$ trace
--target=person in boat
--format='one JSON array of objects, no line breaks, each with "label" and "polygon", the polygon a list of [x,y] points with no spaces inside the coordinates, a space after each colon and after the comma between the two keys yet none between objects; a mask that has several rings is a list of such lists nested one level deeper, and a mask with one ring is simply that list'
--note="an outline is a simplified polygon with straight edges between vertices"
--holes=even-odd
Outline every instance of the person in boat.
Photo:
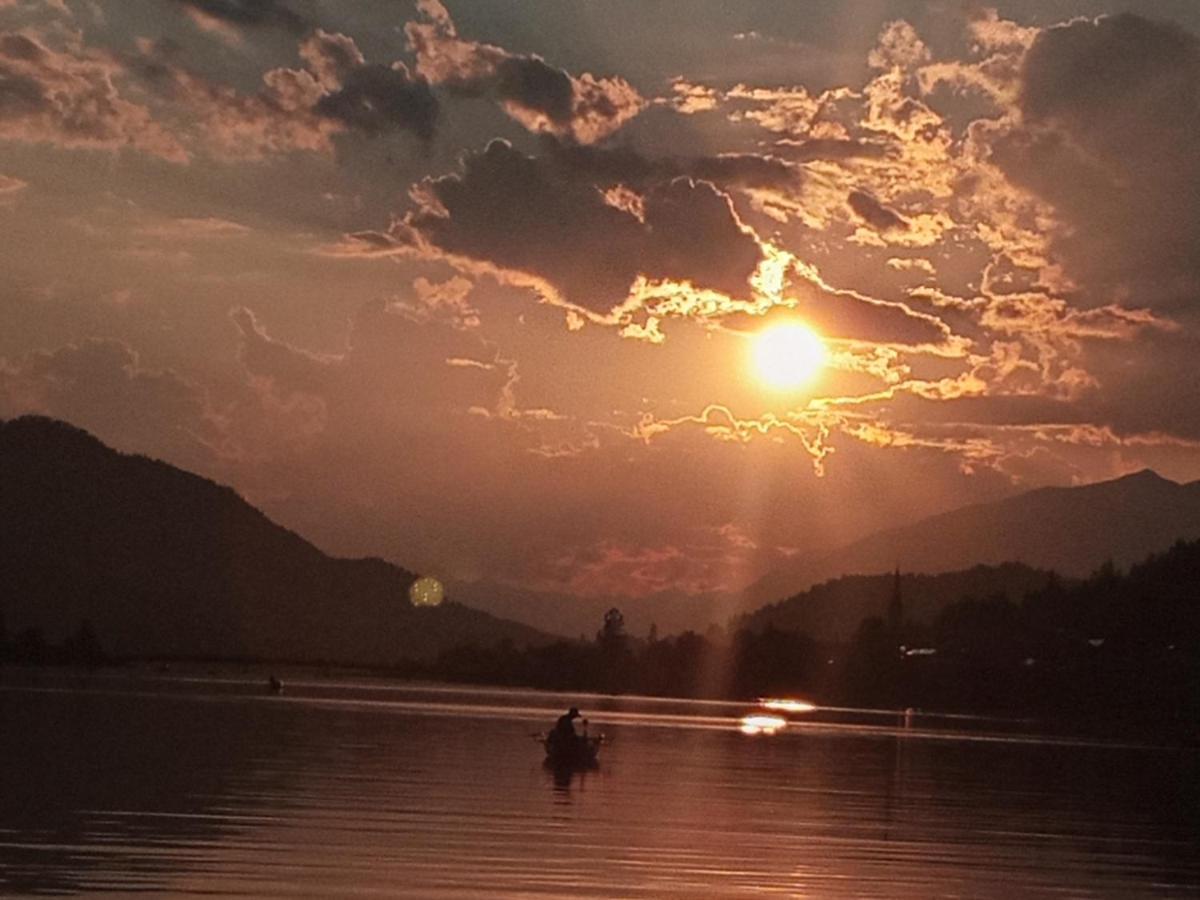
[{"label": "person in boat", "polygon": [[574,720],[580,717],[580,711],[575,707],[571,707],[569,711],[558,718],[553,733],[554,738],[560,741],[572,740],[578,737],[577,733],[574,726]]}]

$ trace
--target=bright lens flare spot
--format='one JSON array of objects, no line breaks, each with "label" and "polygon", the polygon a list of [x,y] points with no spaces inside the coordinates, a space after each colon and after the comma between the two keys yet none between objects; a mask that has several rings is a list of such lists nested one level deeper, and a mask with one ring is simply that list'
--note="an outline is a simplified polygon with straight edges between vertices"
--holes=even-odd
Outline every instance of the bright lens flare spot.
[{"label": "bright lens flare spot", "polygon": [[412,605],[418,607],[435,607],[441,604],[444,598],[444,586],[435,578],[427,576],[418,579],[409,587],[409,599]]},{"label": "bright lens flare spot", "polygon": [[760,378],[771,387],[784,389],[797,387],[811,380],[826,362],[827,351],[820,337],[807,326],[797,323],[788,323],[774,326],[763,331],[754,339],[753,356],[755,367]]},{"label": "bright lens flare spot", "polygon": [[745,716],[741,719],[739,728],[743,734],[756,735],[760,734],[771,735],[786,727],[786,720],[782,717],[770,715],[753,714]]},{"label": "bright lens flare spot", "polygon": [[796,713],[813,712],[817,707],[809,702],[799,700],[789,699],[762,698],[759,703],[767,709],[785,712]]}]

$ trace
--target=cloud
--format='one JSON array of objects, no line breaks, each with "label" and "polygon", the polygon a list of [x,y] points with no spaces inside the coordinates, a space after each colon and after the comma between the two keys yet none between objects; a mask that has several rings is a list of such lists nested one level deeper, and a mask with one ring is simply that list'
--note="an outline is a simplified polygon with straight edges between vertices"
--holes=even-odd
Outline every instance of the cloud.
[{"label": "cloud", "polygon": [[698,427],[715,439],[729,442],[742,443],[777,432],[790,435],[796,439],[811,459],[814,472],[819,475],[823,474],[825,458],[834,450],[828,445],[829,425],[838,418],[822,412],[793,412],[783,416],[773,413],[766,413],[758,417],[740,417],[727,407],[719,404],[709,404],[698,414],[689,414],[667,419],[660,418],[648,413],[642,415],[634,426],[627,432],[629,436],[646,443],[681,427]]},{"label": "cloud", "polygon": [[1193,249],[1200,243],[1200,184],[1200,106],[1196,101],[1196,85],[1200,80],[1200,40],[1175,25],[1147,20],[1132,13],[1091,20],[1079,20],[1042,31],[1029,49],[1022,66],[1018,104],[1021,122],[992,141],[992,156],[1008,176],[1052,204],[1064,227],[1054,230],[1052,246],[1079,282],[1103,293],[1136,291],[1142,302],[1171,305],[1190,304],[1200,283],[1200,261]]},{"label": "cloud", "polygon": [[[370,423],[416,415],[445,415],[452,409],[464,414],[473,407],[491,410],[501,406],[514,374],[511,361],[500,358],[494,347],[453,317],[435,316],[447,306],[461,313],[462,286],[454,280],[439,286],[418,278],[418,285],[398,298],[364,303],[350,320],[344,345],[336,353],[316,354],[271,336],[248,307],[234,307],[229,314],[239,333],[239,360],[248,374],[269,381],[279,396],[301,395],[320,402],[332,420],[356,430],[370,427]],[[447,364],[447,360],[472,360],[472,365]],[[427,315],[413,315],[419,309]]]},{"label": "cloud", "polygon": [[289,5],[279,0],[175,0],[190,10],[206,18],[243,27],[279,27],[298,33],[306,28],[306,19],[291,9]]},{"label": "cloud", "polygon": [[798,186],[802,174],[799,168],[776,156],[747,153],[732,153],[692,157],[668,155],[650,157],[630,147],[585,146],[548,139],[542,145],[548,160],[561,166],[566,177],[583,179],[606,185],[618,184],[638,188],[682,177],[706,181],[722,187],[787,189]]},{"label": "cloud", "polygon": [[536,55],[514,54],[498,46],[462,39],[444,6],[434,0],[418,4],[425,20],[407,23],[405,30],[411,49],[417,56],[416,71],[433,84],[464,95],[493,97],[511,117],[532,132],[546,133],[581,143],[592,143],[606,137],[640,112],[646,103],[636,90],[623,79],[598,77],[587,72],[577,77],[550,65]]},{"label": "cloud", "polygon": [[148,109],[123,97],[114,82],[122,72],[120,64],[103,52],[92,51],[70,42],[63,49],[53,49],[36,36],[4,30],[0,34],[0,139],[109,151],[131,148],[174,162],[185,162],[188,156],[179,142],[154,121]]},{"label": "cloud", "polygon": [[843,138],[813,138],[797,140],[784,138],[775,142],[774,151],[785,158],[798,162],[807,162],[827,160],[881,159],[889,153],[886,144],[857,139]]},{"label": "cloud", "polygon": [[340,121],[353,130],[372,136],[396,130],[409,130],[427,142],[432,136],[438,112],[438,102],[424,79],[414,79],[403,64],[395,63],[390,67],[377,64],[357,66],[346,73],[340,88],[321,97],[314,108],[317,113]]},{"label": "cloud", "polygon": [[902,303],[877,299],[849,290],[833,288],[814,273],[801,267],[795,274],[778,302],[765,314],[734,313],[722,319],[722,326],[738,332],[751,333],[766,327],[775,318],[800,317],[826,339],[914,348],[937,349],[948,355],[960,355],[962,351],[948,327],[936,316],[914,310]]},{"label": "cloud", "polygon": [[739,297],[750,293],[749,282],[763,256],[754,234],[739,222],[727,196],[707,182],[679,178],[653,185],[641,198],[641,217],[608,201],[595,185],[566,173],[551,159],[525,156],[504,141],[493,141],[482,153],[465,155],[460,173],[426,180],[416,194],[421,206],[406,217],[402,226],[425,252],[541,290],[548,299],[605,315],[626,301],[637,278],[681,280]]},{"label": "cloud", "polygon": [[932,262],[926,258],[916,257],[891,257],[886,260],[886,265],[891,269],[904,272],[919,271],[930,277],[936,276],[936,270]]},{"label": "cloud", "polygon": [[412,286],[415,297],[409,301],[402,298],[394,300],[390,306],[416,322],[441,321],[457,329],[475,328],[481,324],[480,313],[469,301],[469,296],[475,285],[467,279],[457,276],[440,283],[434,283],[423,277],[415,279]]},{"label": "cloud", "polygon": [[206,394],[199,385],[169,369],[157,370],[143,366],[137,353],[121,341],[88,338],[52,351],[34,351],[14,363],[0,359],[0,417],[11,417],[33,413],[64,419],[90,430],[120,448],[159,455],[204,469],[210,468],[221,437],[210,416]]},{"label": "cloud", "polygon": [[11,205],[15,202],[17,197],[28,188],[28,183],[21,179],[0,173],[0,208]]},{"label": "cloud", "polygon": [[270,337],[249,308],[239,306],[232,309],[229,314],[239,333],[239,359],[249,374],[271,378],[282,385],[289,391],[317,396],[323,394],[330,386],[334,368],[343,359],[338,356],[322,356],[310,353]]},{"label": "cloud", "polygon": [[907,221],[901,216],[881,203],[867,192],[860,190],[852,190],[848,196],[847,202],[853,212],[869,225],[879,231],[903,230],[908,227]]},{"label": "cloud", "polygon": [[190,141],[207,147],[210,153],[228,159],[260,159],[270,155],[299,151],[331,153],[333,136],[350,131],[370,137],[406,130],[426,142],[432,138],[440,107],[425,79],[412,76],[402,61],[386,66],[367,63],[352,38],[318,29],[299,43],[298,52],[305,65],[302,69],[277,68],[264,73],[262,90],[249,95],[227,85],[212,82],[174,63],[172,49],[160,43],[142,43],[140,55],[129,60],[131,68],[165,100],[187,111],[188,117],[177,125],[188,132]]},{"label": "cloud", "polygon": [[897,20],[887,24],[879,36],[877,44],[868,54],[868,64],[873,68],[910,70],[929,60],[931,54],[910,23],[902,20]]},{"label": "cloud", "polygon": [[149,237],[186,240],[236,237],[248,234],[251,230],[245,225],[218,217],[181,217],[169,219],[143,226],[137,229],[138,234]]}]

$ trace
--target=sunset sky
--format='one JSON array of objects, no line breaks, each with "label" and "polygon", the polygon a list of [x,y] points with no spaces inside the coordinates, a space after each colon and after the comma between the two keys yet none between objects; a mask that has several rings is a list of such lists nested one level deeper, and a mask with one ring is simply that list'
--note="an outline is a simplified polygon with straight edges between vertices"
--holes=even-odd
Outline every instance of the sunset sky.
[{"label": "sunset sky", "polygon": [[[344,2],[305,0],[0,0],[0,417],[36,412],[69,420],[122,450],[146,453],[234,486],[250,501],[331,553],[384,556],[415,571],[589,596],[737,590],[777,565],[928,514],[1046,484],[1091,483],[1149,466],[1178,481],[1200,478],[1200,11],[1196,2],[807,2]],[[781,387],[765,374],[755,335],[786,322],[821,336],[812,376]]]}]

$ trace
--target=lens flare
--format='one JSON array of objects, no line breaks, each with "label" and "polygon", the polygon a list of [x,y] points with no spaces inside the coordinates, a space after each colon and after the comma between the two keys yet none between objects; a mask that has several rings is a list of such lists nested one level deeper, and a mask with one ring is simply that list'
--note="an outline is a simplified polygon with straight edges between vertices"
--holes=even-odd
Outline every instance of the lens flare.
[{"label": "lens flare", "polygon": [[763,331],[754,339],[753,350],[754,365],[758,375],[766,384],[779,389],[796,388],[811,380],[827,361],[827,350],[821,338],[807,326],[796,322],[791,322],[774,326]]},{"label": "lens flare", "polygon": [[412,605],[418,607],[435,607],[441,604],[444,598],[444,588],[441,582],[431,576],[426,576],[417,579],[409,588],[409,600]]}]

